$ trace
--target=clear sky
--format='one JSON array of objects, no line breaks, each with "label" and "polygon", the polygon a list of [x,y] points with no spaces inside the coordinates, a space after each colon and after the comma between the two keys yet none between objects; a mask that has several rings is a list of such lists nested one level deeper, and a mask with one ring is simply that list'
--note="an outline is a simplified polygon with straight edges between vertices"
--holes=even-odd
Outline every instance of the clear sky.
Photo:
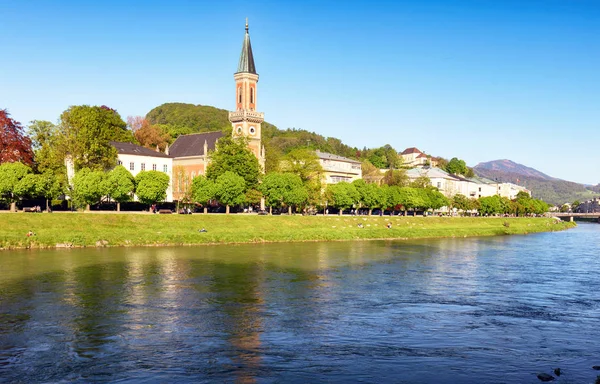
[{"label": "clear sky", "polygon": [[282,128],[299,128],[342,139],[344,143],[361,148],[390,144],[400,151],[411,146],[435,156],[463,158],[469,166],[497,159],[510,159],[559,178],[589,184],[600,183],[600,0],[348,1],[112,1],[34,1],[0,0],[0,108],[7,108],[13,117],[25,125],[32,120],[57,121],[61,113],[71,105],[109,105],[123,116],[142,115],[164,102],[184,102],[234,109],[234,78],[243,38],[245,20],[248,16],[256,66],[259,75],[258,110],[264,112],[266,120]]}]

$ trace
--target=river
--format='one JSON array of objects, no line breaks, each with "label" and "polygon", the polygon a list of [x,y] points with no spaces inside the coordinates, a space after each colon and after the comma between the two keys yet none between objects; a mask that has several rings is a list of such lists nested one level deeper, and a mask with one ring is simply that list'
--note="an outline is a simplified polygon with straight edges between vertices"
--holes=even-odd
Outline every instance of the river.
[{"label": "river", "polygon": [[417,241],[378,241],[155,248],[120,248],[14,251],[0,251],[0,383],[98,382],[143,383],[191,382],[296,383],[314,382],[495,383],[537,383],[536,374],[560,367],[563,373],[558,383],[592,383],[599,373],[590,367],[600,363],[600,224],[583,224],[564,232],[515,236]]}]

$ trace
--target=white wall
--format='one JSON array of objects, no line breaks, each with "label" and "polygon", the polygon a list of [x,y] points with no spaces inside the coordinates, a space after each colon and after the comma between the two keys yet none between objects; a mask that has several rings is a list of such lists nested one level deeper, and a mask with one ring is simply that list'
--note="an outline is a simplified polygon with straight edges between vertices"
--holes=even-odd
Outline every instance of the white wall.
[{"label": "white wall", "polygon": [[[142,171],[142,164],[145,164],[145,171],[153,170],[153,165],[156,165],[156,171],[165,172],[169,177],[169,185],[167,191],[166,202],[173,202],[172,182],[173,172],[173,162],[172,158],[134,155],[128,154],[119,154],[118,159],[125,168],[131,172],[134,177],[140,172]],[[133,171],[131,168],[131,163],[133,163]],[[166,173],[165,170],[165,165],[166,167]]]}]

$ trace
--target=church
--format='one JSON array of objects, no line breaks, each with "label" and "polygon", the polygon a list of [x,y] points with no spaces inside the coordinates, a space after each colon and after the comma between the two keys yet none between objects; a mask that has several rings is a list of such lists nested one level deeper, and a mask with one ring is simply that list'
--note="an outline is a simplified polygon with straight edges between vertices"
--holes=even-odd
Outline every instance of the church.
[{"label": "church", "polygon": [[[264,170],[265,162],[265,151],[261,138],[261,125],[264,120],[264,113],[256,111],[257,101],[257,86],[259,75],[257,74],[250,40],[248,22],[246,21],[244,38],[237,71],[234,75],[236,89],[235,96],[236,110],[229,113],[229,120],[232,125],[232,135],[237,138],[245,137],[248,141],[249,148],[256,157]],[[208,156],[210,152],[215,150],[218,139],[224,135],[221,131],[214,131],[194,134],[180,135],[168,149],[168,155],[173,158],[172,187],[174,200],[179,200],[188,192],[193,178],[199,175],[204,175],[210,160]]]}]

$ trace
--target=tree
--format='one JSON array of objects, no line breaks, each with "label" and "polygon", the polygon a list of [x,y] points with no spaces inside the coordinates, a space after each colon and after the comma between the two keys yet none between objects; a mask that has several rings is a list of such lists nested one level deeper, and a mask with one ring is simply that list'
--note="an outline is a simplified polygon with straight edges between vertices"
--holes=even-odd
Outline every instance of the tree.
[{"label": "tree", "polygon": [[133,132],[135,138],[140,144],[142,146],[153,149],[158,147],[160,151],[164,151],[171,137],[168,133],[166,133],[157,125],[150,124],[148,120],[140,116],[129,116],[127,119],[127,125]]},{"label": "tree", "polygon": [[401,205],[403,206],[405,215],[406,215],[408,209],[422,208],[427,205],[422,194],[419,189],[415,188],[407,187],[402,187],[398,188]]},{"label": "tree", "polygon": [[211,180],[216,181],[218,177],[228,172],[231,172],[243,178],[245,183],[245,188],[255,188],[258,183],[258,178],[261,172],[260,166],[257,159],[247,146],[247,141],[243,138],[235,139],[229,136],[225,136],[218,140],[216,151],[211,154],[211,161],[207,168],[206,173],[207,178]]},{"label": "tree", "polygon": [[33,155],[32,144],[30,138],[24,135],[24,129],[20,123],[9,117],[11,115],[4,109],[0,109],[0,163],[11,162],[20,162],[26,165],[31,165],[33,162]]},{"label": "tree", "polygon": [[86,205],[86,210],[90,211],[90,205],[98,202],[104,194],[104,185],[105,173],[101,171],[94,171],[88,168],[84,168],[75,173],[73,180],[73,189],[72,193],[73,201],[78,205]]},{"label": "tree", "polygon": [[198,203],[203,205],[205,215],[207,212],[207,206],[210,201],[216,198],[216,191],[217,193],[215,182],[206,178],[205,176],[201,175],[195,177],[192,181],[192,198],[194,202]]},{"label": "tree", "polygon": [[465,163],[464,160],[459,160],[458,158],[454,157],[448,163],[445,168],[446,171],[451,174],[462,175],[466,175],[468,172],[468,168]]},{"label": "tree", "polygon": [[484,215],[491,215],[501,213],[503,212],[503,205],[501,201],[500,196],[494,195],[494,196],[481,197],[479,200],[480,207],[479,208],[479,212]]},{"label": "tree", "polygon": [[126,124],[115,110],[105,106],[93,106],[83,105],[81,106],[72,106],[61,115],[60,129],[61,133],[61,146],[65,155],[70,154],[73,160],[76,170],[84,168],[103,170],[112,168],[115,164],[117,153],[116,149],[111,145],[109,141],[134,142],[132,132],[128,130]]},{"label": "tree", "polygon": [[170,180],[168,175],[162,172],[150,170],[152,171],[140,171],[135,178],[136,184],[135,193],[139,200],[141,202],[145,204],[151,204],[164,201],[166,198],[166,191],[169,185]]},{"label": "tree", "polygon": [[384,174],[383,183],[392,186],[400,186],[400,187],[408,185],[408,177],[404,169],[390,169]]},{"label": "tree", "polygon": [[308,194],[308,204],[313,205],[317,205],[321,200],[323,169],[320,163],[319,159],[314,150],[305,148],[292,149],[284,158],[280,167],[283,172],[292,173],[299,176]]},{"label": "tree", "polygon": [[383,189],[375,184],[367,184],[363,179],[359,179],[352,182],[356,189],[359,194],[359,202],[362,207],[368,208],[368,215],[370,216],[374,208],[382,207],[386,205],[387,201],[387,197],[384,193]]},{"label": "tree", "polygon": [[0,164],[0,198],[3,198],[9,202],[11,211],[16,211],[16,201],[19,197],[15,193],[15,189],[20,180],[28,174],[31,173],[31,168],[19,162],[4,163]]},{"label": "tree", "polygon": [[380,168],[375,167],[369,160],[365,160],[361,163],[362,177],[365,178],[381,177],[382,175],[379,169]]},{"label": "tree", "polygon": [[411,187],[416,188],[426,188],[430,186],[431,185],[431,181],[429,177],[422,175],[413,180],[410,184]]},{"label": "tree", "polygon": [[272,207],[278,207],[287,206],[290,214],[292,205],[300,205],[304,203],[308,200],[308,194],[301,179],[297,174],[287,173],[271,173],[266,175],[259,187],[259,189],[263,194],[265,196],[267,205],[271,208],[271,214],[272,212]]},{"label": "tree", "polygon": [[453,208],[455,208],[460,211],[464,211],[465,212],[472,209],[471,206],[472,205],[470,200],[465,195],[459,194],[457,194],[452,197],[452,201],[451,203]]},{"label": "tree", "polygon": [[33,198],[37,197],[41,195],[41,191],[39,189],[40,184],[38,178],[39,180],[39,175],[31,173],[29,173],[19,180],[19,181],[15,186],[13,193],[15,197],[22,198]]},{"label": "tree", "polygon": [[311,180],[320,179],[322,176],[323,169],[315,152],[312,150],[304,148],[294,149],[284,156],[281,166],[282,172],[295,174],[299,176],[302,183],[306,183]]},{"label": "tree", "polygon": [[344,209],[351,207],[359,202],[360,197],[358,192],[355,187],[351,184],[346,182],[340,182],[336,184],[331,184],[327,186],[326,194],[328,201],[333,206],[339,209],[339,214],[341,215]]},{"label": "tree", "polygon": [[135,180],[131,173],[126,168],[121,165],[119,165],[108,173],[105,180],[104,185],[105,194],[117,202],[117,211],[120,211],[120,204],[131,200],[135,187]]},{"label": "tree", "polygon": [[425,205],[422,207],[425,209],[431,209],[435,210],[450,205],[449,199],[436,189],[432,188],[425,188],[420,190],[424,192],[424,197]]},{"label": "tree", "polygon": [[49,200],[53,199],[65,193],[66,187],[66,175],[62,174],[56,174],[50,170],[48,170],[38,175],[38,185],[37,189],[40,195],[46,199],[46,209],[48,212],[49,204]]},{"label": "tree", "polygon": [[65,153],[61,144],[61,134],[58,127],[49,121],[35,120],[28,125],[28,133],[31,138],[35,154],[35,165],[38,171],[42,171],[51,170],[57,173],[62,173],[66,172],[64,161]]},{"label": "tree", "polygon": [[245,194],[245,203],[248,204],[252,205],[260,203],[263,197],[263,195],[259,190],[255,189],[248,189]]},{"label": "tree", "polygon": [[231,171],[227,171],[219,176],[216,181],[216,197],[221,203],[226,205],[226,214],[229,214],[231,205],[235,205],[242,204],[245,199],[245,193],[246,187],[244,178]]}]

